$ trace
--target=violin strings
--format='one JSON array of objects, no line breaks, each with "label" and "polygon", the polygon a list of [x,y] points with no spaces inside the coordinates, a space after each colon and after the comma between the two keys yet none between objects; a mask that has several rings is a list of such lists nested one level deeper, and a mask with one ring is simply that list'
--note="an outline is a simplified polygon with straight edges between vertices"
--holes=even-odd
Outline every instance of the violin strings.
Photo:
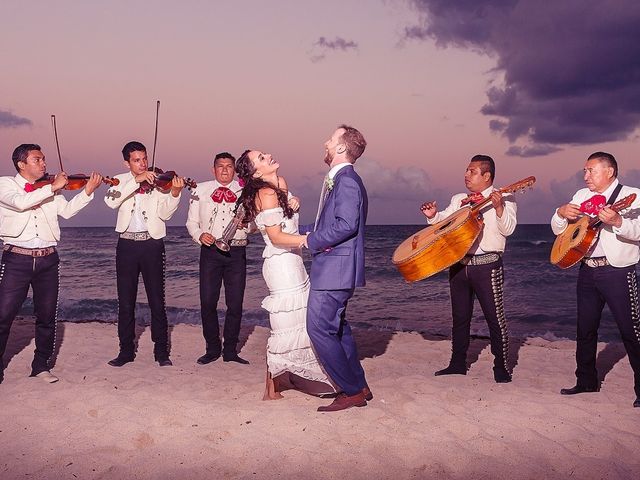
[{"label": "violin strings", "polygon": [[155,154],[157,141],[158,131],[158,120],[159,114],[160,102],[158,99],[157,102],[156,114],[155,125],[155,130],[153,147],[152,154],[152,161],[151,170],[154,171],[155,161]]},{"label": "violin strings", "polygon": [[53,127],[55,140],[60,166],[60,172],[64,171],[61,156],[59,145],[57,130],[56,121],[55,115],[51,115]]}]

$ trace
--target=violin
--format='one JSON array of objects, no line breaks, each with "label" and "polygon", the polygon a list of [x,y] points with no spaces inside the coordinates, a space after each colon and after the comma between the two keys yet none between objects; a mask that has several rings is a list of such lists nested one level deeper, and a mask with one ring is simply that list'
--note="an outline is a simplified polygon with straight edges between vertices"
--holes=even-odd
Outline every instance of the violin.
[{"label": "violin", "polygon": [[[67,176],[68,183],[62,188],[68,190],[77,190],[85,187],[90,177],[90,176],[83,174],[72,174]],[[35,189],[41,188],[54,182],[56,176],[52,174],[45,174],[43,176],[34,182],[33,187]],[[110,186],[114,186],[119,184],[119,180],[111,177],[103,177],[102,182]]]},{"label": "violin", "polygon": [[[157,175],[153,185],[146,181],[140,183],[140,190],[146,193],[150,193],[155,188],[166,194],[171,189],[173,177],[174,178],[178,176],[175,171],[164,171],[157,167],[149,167],[148,170],[153,172]],[[185,185],[189,190],[194,189],[198,186],[192,178],[184,178]]]}]

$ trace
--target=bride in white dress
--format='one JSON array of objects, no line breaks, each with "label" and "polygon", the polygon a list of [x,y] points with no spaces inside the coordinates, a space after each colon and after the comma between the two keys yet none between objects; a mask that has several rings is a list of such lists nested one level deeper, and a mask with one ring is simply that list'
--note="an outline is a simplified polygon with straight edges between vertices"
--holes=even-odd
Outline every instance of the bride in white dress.
[{"label": "bride in white dress", "polygon": [[253,220],[262,234],[266,245],[263,254],[263,276],[271,294],[263,300],[262,305],[269,313],[271,332],[267,346],[267,373],[264,400],[282,398],[281,391],[288,389],[295,389],[315,395],[335,394],[335,389],[318,362],[306,330],[306,311],[309,288],[309,280],[301,254],[301,248],[307,237],[298,234],[298,215],[292,207],[298,208],[297,200],[288,192],[285,180],[277,175],[279,164],[268,154],[255,150],[246,150],[236,163],[237,174],[245,183],[240,200],[245,209],[245,222]]}]

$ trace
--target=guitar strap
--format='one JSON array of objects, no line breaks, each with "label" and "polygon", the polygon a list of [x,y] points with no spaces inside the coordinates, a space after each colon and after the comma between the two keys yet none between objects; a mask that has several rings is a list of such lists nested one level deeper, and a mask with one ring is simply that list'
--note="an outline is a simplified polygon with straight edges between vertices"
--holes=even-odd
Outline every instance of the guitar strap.
[{"label": "guitar strap", "polygon": [[[620,182],[612,193],[610,197],[607,201],[607,205],[611,206],[612,205],[613,205],[619,194],[623,186]],[[601,227],[602,223],[599,219],[592,225],[595,227]],[[599,239],[598,237],[598,240],[592,245],[596,246],[595,245]]]},{"label": "guitar strap", "polygon": [[612,193],[610,197],[607,201],[607,205],[609,205],[609,206],[614,204],[623,186],[620,182]]}]

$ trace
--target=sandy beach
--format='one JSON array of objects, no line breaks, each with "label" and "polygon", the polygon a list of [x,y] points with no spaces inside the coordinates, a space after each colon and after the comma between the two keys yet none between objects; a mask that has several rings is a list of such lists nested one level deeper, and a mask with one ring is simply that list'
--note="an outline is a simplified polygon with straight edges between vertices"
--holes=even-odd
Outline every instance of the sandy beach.
[{"label": "sandy beach", "polygon": [[359,478],[638,478],[640,474],[640,409],[633,409],[632,372],[620,343],[600,344],[597,368],[605,378],[601,392],[562,398],[558,389],[574,385],[574,342],[566,341],[549,342],[538,338],[512,342],[513,383],[499,385],[493,382],[488,339],[473,339],[469,358],[473,363],[467,376],[433,377],[433,371],[447,364],[450,348],[449,339],[417,334],[356,330],[363,365],[375,397],[368,406],[335,413],[315,412],[328,401],[288,390],[283,401],[261,402],[265,368],[264,352],[269,330],[260,326],[242,329],[242,356],[252,363],[248,366],[218,361],[202,367],[194,362],[202,352],[201,328],[182,324],[171,328],[173,367],[158,367],[153,360],[149,329],[140,327],[140,345],[135,362],[118,369],[105,364],[117,352],[116,325],[100,323],[60,323],[55,373],[62,379],[54,385],[28,376],[33,350],[33,323],[29,318],[15,321],[5,357],[8,364],[0,391],[2,406],[0,433],[0,478],[112,479]]}]

